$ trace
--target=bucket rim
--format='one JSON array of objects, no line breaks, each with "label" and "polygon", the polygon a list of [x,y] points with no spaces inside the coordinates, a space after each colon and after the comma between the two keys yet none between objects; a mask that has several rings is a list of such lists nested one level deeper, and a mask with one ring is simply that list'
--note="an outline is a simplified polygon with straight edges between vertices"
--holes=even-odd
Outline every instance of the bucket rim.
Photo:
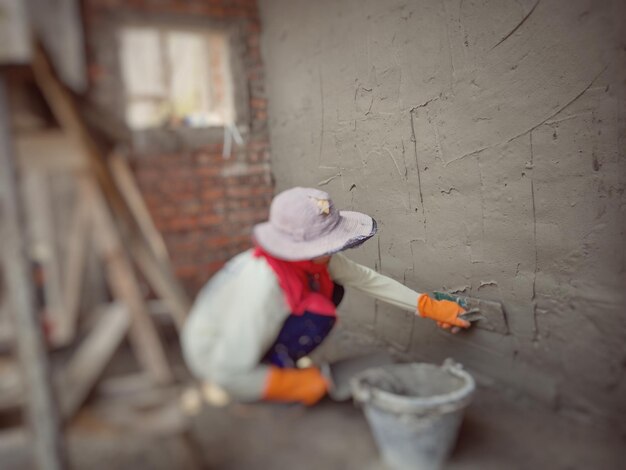
[{"label": "bucket rim", "polygon": [[[373,405],[383,410],[398,413],[417,413],[422,412],[426,413],[430,411],[442,413],[452,412],[464,407],[470,402],[476,387],[474,378],[463,369],[462,365],[450,359],[446,359],[440,367],[435,364],[421,362],[389,365],[370,369],[354,377],[351,382],[351,387],[353,391],[353,397],[355,401],[364,405]],[[366,376],[369,371],[380,369],[388,369],[395,366],[410,366],[412,365],[427,365],[437,367],[463,380],[464,384],[458,389],[451,392],[427,397],[411,397],[399,395],[376,388],[365,382]]]}]

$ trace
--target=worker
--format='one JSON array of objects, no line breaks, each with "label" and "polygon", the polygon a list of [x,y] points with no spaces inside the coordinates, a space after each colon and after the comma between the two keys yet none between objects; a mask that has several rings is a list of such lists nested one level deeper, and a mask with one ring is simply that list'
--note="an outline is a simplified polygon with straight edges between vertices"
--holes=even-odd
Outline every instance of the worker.
[{"label": "worker", "polygon": [[199,380],[220,386],[231,398],[241,401],[265,400],[314,404],[326,394],[330,385],[318,367],[298,367],[304,358],[322,343],[336,322],[336,310],[344,294],[344,287],[349,286],[379,300],[434,320],[444,329],[468,328],[470,323],[458,317],[464,311],[456,302],[437,301],[369,268],[353,262],[340,252],[358,246],[374,235],[377,229],[375,219],[358,212],[337,210],[327,193],[316,189],[297,187],[278,194],[271,203],[269,221],[256,225],[253,230],[254,248],[235,256],[204,286],[195,302],[182,333],[182,346],[185,359],[191,371]]}]

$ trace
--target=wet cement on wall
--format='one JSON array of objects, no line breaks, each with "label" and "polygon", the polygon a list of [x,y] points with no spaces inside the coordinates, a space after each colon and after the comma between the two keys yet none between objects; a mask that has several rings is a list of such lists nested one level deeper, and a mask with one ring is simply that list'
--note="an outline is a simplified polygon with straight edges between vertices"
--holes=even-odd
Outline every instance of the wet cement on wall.
[{"label": "wet cement on wall", "polygon": [[421,291],[444,289],[505,303],[510,334],[503,335],[477,330],[455,337],[438,330],[431,323],[351,292],[343,309],[346,323],[365,329],[411,357],[438,361],[450,355],[463,363],[482,380],[538,399],[560,412],[601,423],[622,421],[626,414],[626,312],[624,308],[626,285],[626,157],[626,43],[623,25],[626,12],[623,1],[559,0],[495,0],[343,1],[265,0],[260,2],[264,29],[263,52],[266,65],[273,167],[278,191],[296,185],[317,186],[330,192],[339,207],[365,211],[379,220],[379,236],[349,256]]}]

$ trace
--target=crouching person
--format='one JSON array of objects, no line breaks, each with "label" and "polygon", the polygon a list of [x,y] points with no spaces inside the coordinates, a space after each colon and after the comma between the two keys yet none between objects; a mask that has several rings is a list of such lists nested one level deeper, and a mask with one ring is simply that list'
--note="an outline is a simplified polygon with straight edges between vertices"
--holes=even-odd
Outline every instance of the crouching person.
[{"label": "crouching person", "polygon": [[255,247],[234,257],[203,288],[197,298],[182,333],[182,346],[185,359],[191,371],[199,380],[220,386],[233,400],[248,401],[265,400],[314,404],[326,394],[330,385],[318,367],[299,367],[299,361],[319,346],[335,325],[337,308],[344,294],[344,286],[349,286],[390,304],[435,320],[443,328],[468,327],[469,323],[457,317],[464,312],[455,302],[437,301],[371,269],[351,261],[340,252],[360,245],[376,233],[376,222],[365,214],[349,211],[337,211],[327,193],[311,188],[294,188],[278,194],[271,203],[269,221],[253,227]]}]

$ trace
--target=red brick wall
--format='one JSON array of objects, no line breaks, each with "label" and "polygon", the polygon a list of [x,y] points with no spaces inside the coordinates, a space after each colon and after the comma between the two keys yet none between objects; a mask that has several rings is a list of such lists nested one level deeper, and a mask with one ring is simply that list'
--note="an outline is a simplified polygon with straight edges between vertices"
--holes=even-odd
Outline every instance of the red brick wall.
[{"label": "red brick wall", "polygon": [[101,104],[120,109],[121,103],[108,97],[114,87],[110,84],[122,80],[113,64],[109,41],[102,40],[104,30],[111,27],[111,17],[121,14],[139,16],[156,14],[166,18],[170,14],[180,18],[188,15],[197,21],[199,16],[205,16],[208,24],[228,26],[234,24],[244,32],[245,54],[241,62],[244,66],[248,93],[248,133],[244,147],[234,149],[234,155],[229,159],[223,159],[221,139],[199,148],[186,148],[180,151],[154,151],[147,155],[136,156],[132,161],[139,185],[158,228],[165,238],[176,273],[193,295],[223,263],[237,253],[251,246],[250,232],[253,225],[266,219],[273,188],[269,165],[269,149],[267,125],[267,105],[264,87],[264,77],[259,46],[260,24],[255,0],[87,0],[83,1],[86,30],[91,94]]}]

